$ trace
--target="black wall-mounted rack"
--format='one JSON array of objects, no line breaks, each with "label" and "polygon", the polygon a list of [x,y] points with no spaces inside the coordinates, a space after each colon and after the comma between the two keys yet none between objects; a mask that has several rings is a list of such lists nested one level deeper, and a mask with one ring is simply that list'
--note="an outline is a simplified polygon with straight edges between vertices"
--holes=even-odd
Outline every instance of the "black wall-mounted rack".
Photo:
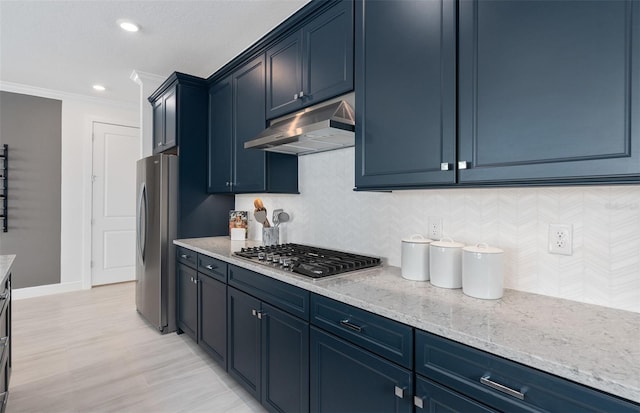
[{"label": "black wall-mounted rack", "polygon": [[4,144],[2,147],[2,152],[0,152],[0,198],[1,204],[0,218],[2,221],[2,231],[7,233],[8,229],[8,152],[8,145]]}]

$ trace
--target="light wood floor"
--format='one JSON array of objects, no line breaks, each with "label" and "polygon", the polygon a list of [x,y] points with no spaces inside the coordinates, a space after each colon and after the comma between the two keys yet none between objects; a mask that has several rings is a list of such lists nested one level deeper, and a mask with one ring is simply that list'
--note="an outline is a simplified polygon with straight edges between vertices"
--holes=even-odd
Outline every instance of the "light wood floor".
[{"label": "light wood floor", "polygon": [[28,412],[150,412],[263,412],[263,408],[215,363],[186,335],[179,336],[174,333],[161,335],[144,321],[135,310],[135,283],[122,283],[89,290],[21,300],[13,302],[13,365],[7,413]]}]

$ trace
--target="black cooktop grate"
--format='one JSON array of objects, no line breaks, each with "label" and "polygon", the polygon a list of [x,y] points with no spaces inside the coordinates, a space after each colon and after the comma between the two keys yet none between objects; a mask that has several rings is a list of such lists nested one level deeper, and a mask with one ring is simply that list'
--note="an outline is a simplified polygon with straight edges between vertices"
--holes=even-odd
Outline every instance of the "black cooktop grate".
[{"label": "black cooktop grate", "polygon": [[378,258],[320,248],[291,243],[269,246],[248,247],[234,253],[235,255],[257,261],[269,265],[315,278],[320,278],[379,265],[382,261]]}]

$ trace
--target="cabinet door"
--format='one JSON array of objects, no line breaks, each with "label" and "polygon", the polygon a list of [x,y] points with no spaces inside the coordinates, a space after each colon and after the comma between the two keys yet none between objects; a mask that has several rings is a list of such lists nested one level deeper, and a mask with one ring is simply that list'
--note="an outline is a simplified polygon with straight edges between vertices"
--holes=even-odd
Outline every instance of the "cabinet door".
[{"label": "cabinet door", "polygon": [[453,412],[476,413],[485,413],[498,412],[479,403],[436,383],[426,379],[420,376],[416,376],[416,396],[414,400],[416,407],[416,413],[424,412],[435,413],[448,413]]},{"label": "cabinet door", "polygon": [[199,286],[198,315],[198,342],[216,361],[226,368],[227,350],[227,336],[226,332],[227,322],[227,288],[225,284],[212,278],[202,274],[198,274]]},{"label": "cabinet door", "polygon": [[178,142],[177,139],[177,119],[178,115],[177,110],[177,91],[178,85],[168,91],[163,98],[164,99],[165,113],[164,140],[164,149],[168,149],[176,146]]},{"label": "cabinet door", "polygon": [[232,287],[228,287],[228,372],[256,399],[260,400],[260,323],[256,315],[260,310],[260,301]]},{"label": "cabinet door", "polygon": [[162,97],[160,97],[152,104],[153,112],[153,152],[155,153],[162,152],[165,138],[164,137],[164,103]]},{"label": "cabinet door", "polygon": [[412,412],[412,373],[382,358],[311,326],[311,340],[310,363],[311,376],[310,383],[310,400],[311,412],[361,412],[365,413],[386,412]]},{"label": "cabinet door", "polygon": [[455,183],[453,165],[455,160],[456,116],[456,2],[447,0],[425,1],[358,0],[355,4],[356,50],[355,60],[356,76],[356,125],[355,136],[356,168],[355,180],[357,188],[405,188]]},{"label": "cabinet door", "polygon": [[217,83],[210,88],[209,93],[209,119],[208,152],[208,191],[211,193],[225,193],[232,192],[232,165],[233,121],[232,86],[231,77]]},{"label": "cabinet door", "polygon": [[466,161],[469,169],[459,170],[460,183],[495,182],[534,182],[610,180],[617,177],[622,179],[640,175],[640,7],[635,1],[595,1],[460,1],[459,78],[460,113],[459,123],[460,161]]},{"label": "cabinet door", "polygon": [[265,71],[264,56],[260,56],[247,64],[233,74],[234,104],[234,126],[235,130],[234,153],[234,192],[238,193],[255,192],[261,192],[266,190],[266,179],[265,175],[266,155],[264,151],[244,148],[244,142],[253,139],[256,135],[264,130],[266,125],[265,116]]},{"label": "cabinet door", "polygon": [[305,106],[316,103],[349,91],[353,90],[353,3],[349,1],[342,1],[316,18],[304,27],[303,32],[304,47],[303,68],[302,77],[304,94],[302,100]]},{"label": "cabinet door", "polygon": [[302,74],[302,38],[301,31],[297,31],[275,45],[266,52],[267,77],[266,88],[267,105],[266,110],[266,118],[269,119],[291,112],[301,108],[303,103],[303,98],[300,97],[300,92],[303,91]]},{"label": "cabinet door", "polygon": [[270,410],[280,412],[309,412],[309,324],[276,308],[263,303],[261,316],[262,342],[262,403]]},{"label": "cabinet door", "polygon": [[197,303],[198,299],[197,294],[197,272],[193,269],[179,263],[177,266],[178,306],[177,323],[180,329],[195,340],[197,340],[196,327],[197,329]]}]

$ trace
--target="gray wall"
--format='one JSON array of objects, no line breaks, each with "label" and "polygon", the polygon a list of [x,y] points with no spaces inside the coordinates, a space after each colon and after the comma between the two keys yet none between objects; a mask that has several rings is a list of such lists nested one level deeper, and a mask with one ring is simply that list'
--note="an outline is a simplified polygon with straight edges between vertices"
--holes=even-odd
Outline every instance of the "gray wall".
[{"label": "gray wall", "polygon": [[0,144],[9,144],[8,199],[8,233],[0,232],[0,254],[17,254],[12,273],[13,288],[19,288],[60,283],[61,233],[61,117],[62,101],[0,91]]}]

